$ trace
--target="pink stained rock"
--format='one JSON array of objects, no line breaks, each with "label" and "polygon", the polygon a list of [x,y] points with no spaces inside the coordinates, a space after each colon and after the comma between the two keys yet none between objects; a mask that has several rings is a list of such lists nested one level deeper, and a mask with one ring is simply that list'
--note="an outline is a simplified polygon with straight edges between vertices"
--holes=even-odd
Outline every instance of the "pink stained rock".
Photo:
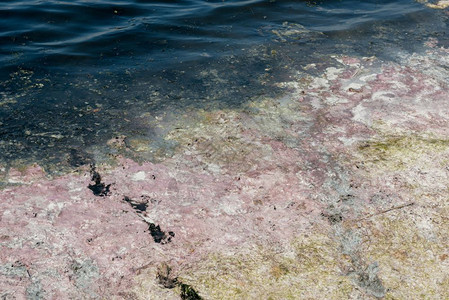
[{"label": "pink stained rock", "polygon": [[[418,298],[422,295],[434,295],[440,299],[447,298],[448,271],[447,186],[449,180],[447,166],[449,152],[446,78],[449,74],[438,65],[448,57],[445,49],[433,47],[424,55],[411,55],[400,64],[384,63],[372,59],[337,57],[341,68],[330,67],[320,76],[283,84],[292,88],[292,94],[281,99],[263,99],[249,103],[247,109],[235,110],[200,111],[190,119],[186,115],[182,128],[165,133],[164,139],[178,143],[172,157],[165,158],[159,163],[139,163],[120,156],[112,166],[101,165],[90,171],[85,167],[71,174],[48,179],[37,166],[7,175],[14,180],[0,191],[0,282],[2,297],[146,299],[179,299],[181,294],[193,291],[205,299],[304,298],[325,298],[333,299]],[[96,195],[90,185],[109,191]],[[128,147],[124,144],[111,143],[111,147]]]},{"label": "pink stained rock", "polygon": [[23,170],[19,170],[14,168],[12,168],[8,170],[6,175],[7,181],[8,183],[17,184],[29,184],[37,180],[44,178],[46,175],[44,171],[41,167],[37,165],[33,165]]}]

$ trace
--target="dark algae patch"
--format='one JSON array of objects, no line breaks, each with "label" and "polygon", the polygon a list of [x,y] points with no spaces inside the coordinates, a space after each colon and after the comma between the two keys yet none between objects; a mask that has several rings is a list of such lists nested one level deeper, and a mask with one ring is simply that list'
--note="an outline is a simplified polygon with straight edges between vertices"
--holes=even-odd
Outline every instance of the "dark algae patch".
[{"label": "dark algae patch", "polygon": [[163,263],[159,266],[156,278],[159,284],[166,288],[170,289],[175,288],[178,284],[178,280],[177,278],[172,276],[172,271],[171,267],[167,264]]},{"label": "dark algae patch", "polygon": [[202,299],[194,289],[190,286],[186,284],[180,283],[181,293],[180,295],[182,300],[197,300]]},{"label": "dark algae patch", "polygon": [[325,212],[321,214],[323,217],[327,218],[330,224],[333,225],[339,223],[343,221],[343,217],[341,213],[327,213]]},{"label": "dark algae patch", "polygon": [[125,196],[123,200],[129,204],[130,204],[133,209],[138,213],[141,213],[146,211],[148,206],[148,203],[146,202],[138,202],[126,196]]},{"label": "dark algae patch", "polygon": [[106,185],[105,183],[101,182],[101,176],[96,170],[95,165],[91,165],[91,170],[90,172],[92,177],[91,180],[95,183],[93,184],[89,184],[88,187],[92,191],[95,196],[101,196],[101,197],[110,195],[110,188],[111,184]]},{"label": "dark algae patch", "polygon": [[147,222],[147,223],[149,226],[150,233],[156,243],[166,244],[170,242],[171,242],[172,237],[176,236],[175,235],[175,233],[171,231],[168,232],[168,236],[164,231],[162,231],[159,225],[155,225],[154,223]]},{"label": "dark algae patch", "polygon": [[127,202],[147,225],[150,233],[153,238],[154,242],[162,244],[166,244],[170,242],[175,235],[175,233],[171,231],[165,232],[161,230],[160,226],[153,223],[147,221],[141,214],[147,210],[148,206],[148,199],[142,196],[143,202],[136,201],[127,196],[124,196],[123,201]]},{"label": "dark algae patch", "polygon": [[165,288],[172,289],[179,286],[181,299],[186,300],[197,300],[202,299],[198,294],[198,292],[189,285],[186,284],[179,281],[178,278],[173,276],[171,267],[167,263],[162,263],[158,268],[156,277],[158,284],[162,285]]}]

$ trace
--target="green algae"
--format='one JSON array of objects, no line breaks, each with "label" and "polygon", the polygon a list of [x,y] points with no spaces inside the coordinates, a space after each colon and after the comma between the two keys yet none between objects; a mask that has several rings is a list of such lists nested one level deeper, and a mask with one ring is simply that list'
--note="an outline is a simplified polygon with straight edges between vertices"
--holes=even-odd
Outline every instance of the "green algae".
[{"label": "green algae", "polygon": [[417,136],[409,135],[407,136],[396,136],[388,137],[379,140],[367,141],[358,146],[358,150],[364,157],[363,162],[368,164],[381,165],[396,170],[402,170],[410,166],[413,161],[421,157],[434,155],[436,153],[445,152],[449,150],[449,140],[445,139],[432,138],[428,138]]},{"label": "green algae", "polygon": [[215,253],[208,256],[191,269],[180,277],[184,281],[191,282],[208,299],[300,299],[325,297],[329,299],[347,299],[354,289],[351,279],[341,272],[342,257],[338,250],[338,244],[328,236],[323,234],[310,232],[308,236],[295,239],[289,246],[288,251],[281,251],[273,249],[266,245],[251,249],[241,250],[237,253],[228,254],[220,253]]},{"label": "green algae", "polygon": [[385,216],[377,217],[371,222],[364,225],[365,230],[369,230],[369,239],[364,243],[363,250],[368,258],[379,262],[382,267],[379,275],[388,288],[387,299],[449,299],[449,291],[446,286],[449,281],[449,271],[446,260],[446,244],[449,239],[447,220],[441,223],[437,222],[433,223],[436,239],[425,237],[422,233],[422,229],[415,224],[419,221],[414,218],[403,215],[402,219]]},{"label": "green algae", "polygon": [[189,122],[185,122],[181,129],[173,130],[167,134],[166,141],[175,141],[178,145],[176,151],[178,153],[186,154],[190,156],[205,168],[216,171],[218,169],[233,170],[236,172],[244,172],[256,165],[259,158],[270,154],[270,148],[253,141],[243,134],[246,129],[242,123],[238,112],[221,110],[212,112],[204,111],[198,112],[197,116]]},{"label": "green algae", "polygon": [[449,140],[435,137],[428,137],[413,135],[404,135],[400,136],[387,136],[386,138],[373,140],[360,144],[353,154],[352,163],[358,168],[357,175],[365,178],[365,182],[376,182],[382,178],[386,182],[395,187],[396,192],[404,193],[403,197],[418,203],[432,197],[441,198],[447,198],[447,194],[449,182],[447,175],[449,151]]},{"label": "green algae", "polygon": [[297,134],[291,128],[296,124],[310,118],[298,105],[287,96],[276,100],[272,99],[261,99],[249,102],[239,110],[215,110],[209,111],[201,110],[181,120],[176,128],[168,132],[164,138],[167,142],[178,144],[174,153],[186,154],[194,159],[204,168],[236,172],[245,172],[255,167],[263,161],[272,159],[272,150],[266,141],[270,140],[283,142],[289,148],[298,148],[300,141]]},{"label": "green algae", "polygon": [[181,299],[186,300],[200,300],[202,299],[194,289],[190,286],[186,284],[181,283],[180,285],[181,293],[180,292]]},{"label": "green algae", "polygon": [[447,265],[447,244],[449,240],[449,225],[447,217],[449,203],[447,194],[449,181],[447,175],[449,139],[410,134],[395,136],[389,135],[360,144],[354,154],[357,167],[357,175],[375,189],[379,189],[378,184],[392,184],[399,198],[411,200],[415,203],[414,208],[385,213],[376,214],[359,224],[364,230],[364,240],[359,250],[367,260],[379,262],[380,268],[378,275],[387,289],[386,299],[449,299],[447,287],[449,280],[449,269]]}]

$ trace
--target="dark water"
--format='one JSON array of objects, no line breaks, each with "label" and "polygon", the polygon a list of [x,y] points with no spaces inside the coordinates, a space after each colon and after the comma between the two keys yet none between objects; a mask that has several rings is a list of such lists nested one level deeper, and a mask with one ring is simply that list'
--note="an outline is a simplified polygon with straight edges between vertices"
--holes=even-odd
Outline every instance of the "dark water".
[{"label": "dark water", "polygon": [[179,1],[101,1],[75,0],[71,1],[3,0],[0,5],[0,159],[3,163],[36,162],[49,166],[57,164],[61,168],[75,166],[95,159],[97,147],[116,135],[138,136],[150,140],[157,135],[156,129],[145,121],[146,116],[180,112],[198,108],[237,107],[247,101],[262,96],[276,96],[283,92],[273,85],[311,62],[326,61],[331,53],[352,55],[377,56],[384,59],[393,59],[402,53],[419,51],[423,41],[432,36],[445,39],[447,19],[444,12],[429,9],[413,0],[387,1],[291,1],[287,0],[269,1],[252,0],[244,1],[207,1],[201,0]]}]

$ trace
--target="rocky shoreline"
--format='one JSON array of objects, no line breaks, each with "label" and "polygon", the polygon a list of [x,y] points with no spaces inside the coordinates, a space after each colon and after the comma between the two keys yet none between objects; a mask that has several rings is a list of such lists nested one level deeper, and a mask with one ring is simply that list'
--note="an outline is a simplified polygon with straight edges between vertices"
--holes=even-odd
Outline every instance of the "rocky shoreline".
[{"label": "rocky shoreline", "polygon": [[[0,191],[0,282],[2,299],[253,299],[258,298],[269,299],[449,299],[449,232],[448,227],[449,191],[449,88],[449,51],[432,39],[427,42],[427,53],[404,55],[402,63],[384,62],[374,57],[333,56],[334,66],[308,65],[303,68],[314,69],[320,76],[299,76],[281,84],[291,91],[281,99],[259,99],[235,110],[197,111],[182,118],[163,138],[176,146],[171,155],[156,162],[134,161],[117,154],[113,164],[83,165],[72,173],[51,177],[37,165],[20,169],[1,169],[5,185]],[[127,149],[126,137],[116,137],[109,142],[110,148]]]}]

